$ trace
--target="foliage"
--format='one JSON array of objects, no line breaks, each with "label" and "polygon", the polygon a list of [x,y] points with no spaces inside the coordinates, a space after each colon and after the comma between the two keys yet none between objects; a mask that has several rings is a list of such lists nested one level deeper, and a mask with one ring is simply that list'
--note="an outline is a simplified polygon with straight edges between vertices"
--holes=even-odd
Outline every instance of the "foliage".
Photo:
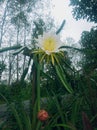
[{"label": "foliage", "polygon": [[[0,85],[0,93],[2,93],[2,95],[6,97],[8,100],[10,93],[10,89],[7,85],[1,84]],[[0,101],[3,102],[4,101],[2,97],[0,95]]]},{"label": "foliage", "polygon": [[[83,111],[88,114],[89,119],[93,119],[94,117],[94,120],[90,120],[89,122],[94,124],[95,120],[95,117],[92,116],[92,113],[90,113],[91,109],[87,99],[87,91],[83,91],[84,89],[82,86],[82,80],[77,84],[79,85],[75,84],[78,86],[79,90],[76,91],[79,93],[72,94],[68,94],[68,93],[62,96],[59,92],[59,94],[56,94],[50,90],[48,91],[45,87],[47,97],[41,99],[41,109],[44,109],[48,111],[50,117],[49,117],[48,121],[39,123],[36,118],[37,114],[36,109],[37,111],[37,106],[35,105],[33,109],[33,114],[32,122],[30,121],[29,110],[30,109],[27,109],[25,110],[24,102],[23,104],[19,99],[17,103],[15,101],[15,105],[7,101],[9,105],[9,109],[8,110],[10,115],[8,116],[8,120],[5,124],[6,129],[10,128],[10,130],[18,130],[16,129],[23,130],[31,130],[40,129],[44,128],[44,130],[55,130],[53,129],[60,130],[75,130],[79,129],[82,130],[84,124],[82,125],[82,113]],[[88,123],[87,121],[87,127],[88,125],[89,127]],[[33,128],[31,129],[30,127],[32,126]],[[97,126],[94,125],[96,128]],[[82,95],[85,94],[85,96]],[[34,124],[34,125],[31,124],[35,123]],[[36,127],[37,125],[37,129]],[[85,125],[84,127],[86,127]],[[92,130],[91,128],[90,130]],[[87,89],[88,91],[88,88]],[[86,117],[83,117],[84,118]],[[85,119],[84,120],[86,121]],[[40,124],[37,124],[38,123]]]},{"label": "foliage", "polygon": [[80,42],[82,49],[84,49],[84,51],[82,61],[83,63],[82,64],[84,71],[91,71],[91,73],[96,69],[97,63],[96,56],[97,58],[97,28],[95,27],[91,29],[89,33],[89,31],[84,31],[82,34]]},{"label": "foliage", "polygon": [[[21,84],[21,82],[17,82],[19,83],[16,82],[12,83],[9,87],[8,85],[0,84],[0,93],[3,93],[1,94],[11,102],[13,102],[19,100],[23,101],[29,99],[30,98],[31,88],[31,84],[26,82],[25,82]],[[4,104],[4,101],[2,97],[0,97],[1,104],[3,102]]]},{"label": "foliage", "polygon": [[96,11],[97,5],[97,1],[95,0],[88,0],[90,1],[86,0],[70,0],[70,5],[73,6],[73,13],[74,17],[78,20],[82,18],[84,19],[88,19],[86,20],[97,23],[97,9]]}]

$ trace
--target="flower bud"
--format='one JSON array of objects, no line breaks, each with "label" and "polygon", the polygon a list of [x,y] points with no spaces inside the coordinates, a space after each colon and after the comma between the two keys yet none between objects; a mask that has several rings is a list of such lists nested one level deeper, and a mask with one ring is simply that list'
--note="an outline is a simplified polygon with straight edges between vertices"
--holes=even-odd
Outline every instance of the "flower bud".
[{"label": "flower bud", "polygon": [[40,121],[46,121],[49,117],[48,112],[44,110],[40,110],[38,113],[38,116],[37,116]]}]

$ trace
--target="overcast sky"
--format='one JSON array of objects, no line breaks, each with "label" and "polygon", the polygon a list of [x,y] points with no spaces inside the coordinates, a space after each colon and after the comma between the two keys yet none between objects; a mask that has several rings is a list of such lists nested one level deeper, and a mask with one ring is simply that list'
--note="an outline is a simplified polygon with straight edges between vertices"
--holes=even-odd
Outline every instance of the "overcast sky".
[{"label": "overcast sky", "polygon": [[52,16],[54,17],[55,21],[56,24],[60,25],[63,19],[64,20],[65,18],[66,22],[66,23],[62,32],[62,35],[65,39],[66,37],[70,37],[74,38],[75,41],[78,41],[80,38],[82,31],[86,30],[90,30],[91,27],[94,26],[94,23],[90,23],[85,20],[82,20],[82,19],[78,21],[76,21],[73,17],[71,11],[72,13],[72,8],[73,7],[69,6],[70,1],[68,0],[52,0],[52,2],[54,5],[52,11]]}]

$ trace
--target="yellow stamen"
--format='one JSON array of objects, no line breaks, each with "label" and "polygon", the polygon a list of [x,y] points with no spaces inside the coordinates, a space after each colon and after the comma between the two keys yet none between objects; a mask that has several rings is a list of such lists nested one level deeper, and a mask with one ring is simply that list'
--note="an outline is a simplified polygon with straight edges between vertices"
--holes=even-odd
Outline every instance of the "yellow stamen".
[{"label": "yellow stamen", "polygon": [[48,37],[50,38],[45,39],[43,45],[44,50],[47,51],[51,52],[55,50],[56,48],[56,42],[52,37]]}]

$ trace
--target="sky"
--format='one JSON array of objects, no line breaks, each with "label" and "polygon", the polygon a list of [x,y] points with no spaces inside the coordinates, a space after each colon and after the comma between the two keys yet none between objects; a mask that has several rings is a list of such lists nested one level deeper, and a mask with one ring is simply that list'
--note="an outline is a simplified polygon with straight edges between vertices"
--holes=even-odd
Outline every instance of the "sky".
[{"label": "sky", "polygon": [[54,5],[51,11],[51,14],[52,16],[55,20],[55,24],[60,25],[61,25],[62,22],[65,18],[66,22],[66,23],[61,33],[62,37],[64,37],[64,39],[67,37],[72,37],[76,42],[80,40],[81,33],[84,31],[88,31],[90,30],[93,25],[94,27],[94,23],[90,23],[85,20],[82,19],[77,21],[73,18],[72,13],[72,8],[73,7],[69,6],[70,2],[69,0],[52,0],[52,4]]}]

